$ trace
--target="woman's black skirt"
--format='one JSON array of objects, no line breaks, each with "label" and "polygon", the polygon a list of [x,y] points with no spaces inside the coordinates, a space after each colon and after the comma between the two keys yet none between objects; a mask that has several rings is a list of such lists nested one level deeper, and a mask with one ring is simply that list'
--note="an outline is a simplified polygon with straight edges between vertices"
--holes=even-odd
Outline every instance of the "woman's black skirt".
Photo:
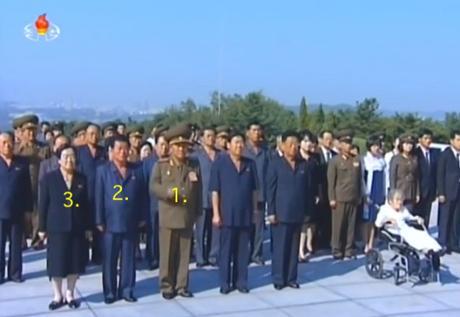
[{"label": "woman's black skirt", "polygon": [[47,273],[50,278],[55,277],[65,278],[69,275],[79,275],[85,272],[86,259],[85,252],[85,237],[84,233],[79,233],[72,232],[68,233],[48,233],[47,256]]}]

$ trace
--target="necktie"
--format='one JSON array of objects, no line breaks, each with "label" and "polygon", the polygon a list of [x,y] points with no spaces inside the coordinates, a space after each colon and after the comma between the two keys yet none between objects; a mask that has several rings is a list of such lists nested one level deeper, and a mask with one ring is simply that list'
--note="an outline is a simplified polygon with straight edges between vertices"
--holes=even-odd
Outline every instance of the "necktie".
[{"label": "necktie", "polygon": [[331,158],[331,153],[329,150],[327,153],[327,162],[329,162]]},{"label": "necktie", "polygon": [[425,154],[426,160],[428,164],[429,166],[430,164],[430,156],[428,151],[426,151]]}]

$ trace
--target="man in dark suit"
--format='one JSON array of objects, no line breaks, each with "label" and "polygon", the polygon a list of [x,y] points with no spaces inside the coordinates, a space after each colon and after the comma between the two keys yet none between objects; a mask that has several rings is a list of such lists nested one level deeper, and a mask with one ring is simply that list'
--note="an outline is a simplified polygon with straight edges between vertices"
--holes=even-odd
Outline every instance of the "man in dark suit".
[{"label": "man in dark suit", "polygon": [[318,247],[322,249],[329,249],[331,242],[331,211],[328,194],[327,171],[328,164],[337,153],[332,149],[334,138],[332,131],[328,130],[322,130],[318,136],[319,143],[318,154],[319,161],[318,174],[318,180],[319,184],[318,195],[319,199],[318,204],[318,240],[317,238]]},{"label": "man in dark suit", "polygon": [[460,253],[459,241],[460,211],[460,130],[455,130],[451,132],[450,139],[451,146],[445,149],[440,155],[438,163],[437,178],[437,187],[438,197],[440,205],[438,221],[439,231],[439,243],[446,248],[448,253],[452,251]]},{"label": "man in dark suit", "polygon": [[257,191],[257,169],[254,161],[242,156],[244,145],[244,136],[238,133],[234,133],[229,137],[228,154],[218,155],[212,166],[209,189],[212,193],[213,221],[214,226],[220,228],[220,255],[219,260],[220,290],[221,294],[227,294],[236,288],[242,293],[249,293],[247,282],[248,275],[250,231],[252,220],[256,218],[258,198]]},{"label": "man in dark suit", "polygon": [[[111,162],[101,165],[97,170],[95,191],[96,213],[96,224],[99,230],[104,233],[103,280],[105,303],[110,304],[120,297],[129,303],[137,301],[133,294],[135,283],[135,248],[137,239],[138,229],[144,225],[146,207],[145,186],[141,170],[137,167],[128,162],[129,148],[129,142],[126,136],[115,136]],[[117,286],[117,268],[119,259],[121,259],[119,288]]]},{"label": "man in dark suit", "polygon": [[102,235],[97,229],[94,224],[95,218],[95,193],[96,173],[97,167],[105,163],[104,152],[103,147],[99,145],[100,135],[100,127],[94,123],[90,123],[86,129],[85,138],[86,136],[85,145],[78,147],[76,152],[77,156],[78,171],[83,174],[86,178],[88,193],[90,219],[90,223],[92,232],[92,240],[88,246],[88,260],[90,259],[89,255],[89,251],[91,248],[91,262],[96,265],[100,265],[102,262]]},{"label": "man in dark suit", "polygon": [[268,218],[272,226],[273,238],[272,277],[275,289],[280,290],[285,287],[299,288],[297,281],[297,274],[298,254],[301,228],[305,218],[307,211],[312,204],[312,188],[310,188],[310,183],[307,162],[298,156],[298,151],[299,141],[296,132],[285,132],[282,136],[282,143],[281,148],[284,156],[274,158],[270,163],[267,178]]},{"label": "man in dark suit", "polygon": [[14,135],[7,133],[0,133],[0,189],[1,193],[0,198],[0,284],[4,283],[5,261],[5,248],[7,239],[9,240],[8,279],[17,282],[22,282],[22,240],[24,228],[23,223],[24,213],[32,211],[33,201],[28,161],[14,155],[13,149]]},{"label": "man in dark suit", "polygon": [[[146,190],[148,193],[148,201],[149,211],[147,215],[147,231],[146,254],[146,258],[149,270],[156,270],[159,266],[159,223],[158,204],[158,200],[154,194],[149,192],[148,186]],[[143,161],[143,167],[142,165],[145,183],[149,185],[151,175],[155,165],[159,159],[163,159],[167,157],[169,152],[169,147],[168,143],[164,137],[164,132],[169,128],[167,127],[161,126],[156,128],[153,137],[154,150],[151,157]]]},{"label": "man in dark suit", "polygon": [[419,146],[415,151],[418,161],[420,185],[420,200],[415,207],[414,214],[423,218],[426,226],[428,226],[430,219],[432,202],[436,199],[436,184],[437,158],[436,151],[430,149],[433,137],[433,132],[428,129],[422,129],[419,134]]}]

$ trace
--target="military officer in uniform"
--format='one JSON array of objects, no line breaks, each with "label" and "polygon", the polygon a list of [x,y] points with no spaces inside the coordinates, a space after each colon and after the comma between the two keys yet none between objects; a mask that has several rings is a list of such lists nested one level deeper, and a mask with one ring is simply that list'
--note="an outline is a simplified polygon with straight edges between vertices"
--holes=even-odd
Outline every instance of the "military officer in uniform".
[{"label": "military officer in uniform", "polygon": [[150,192],[154,194],[159,201],[160,252],[160,287],[164,298],[169,300],[178,295],[184,297],[194,297],[188,289],[188,269],[190,257],[193,229],[194,224],[202,212],[201,193],[201,175],[198,162],[187,158],[188,147],[192,145],[189,138],[191,134],[190,125],[181,124],[164,133],[171,149],[171,155],[169,159],[164,159],[157,161],[150,179]]},{"label": "military officer in uniform", "polygon": [[54,138],[55,138],[63,134],[64,134],[64,123],[59,121],[55,121],[57,122],[54,122],[51,128],[51,130],[53,133]]},{"label": "military officer in uniform", "polygon": [[0,189],[1,193],[0,198],[0,284],[4,284],[5,262],[5,251],[6,241],[9,240],[9,255],[7,269],[8,275],[8,279],[17,282],[22,282],[22,244],[24,224],[24,213],[32,211],[33,205],[31,186],[31,182],[28,163],[26,159],[14,155],[13,146],[14,136],[8,133],[2,132],[0,135]]},{"label": "military officer in uniform", "polygon": [[[118,299],[123,299],[128,302],[136,302],[133,292],[135,284],[135,250],[138,232],[145,222],[146,201],[143,177],[138,168],[128,161],[129,143],[126,136],[114,136],[114,142],[111,162],[101,165],[97,170],[95,191],[96,213],[96,226],[104,234],[103,279],[103,291],[106,304],[111,304]],[[117,287],[117,269],[119,260],[121,259],[119,283]]]},{"label": "military officer in uniform", "polygon": [[353,259],[356,257],[354,247],[355,227],[358,207],[363,200],[364,192],[363,170],[360,158],[351,156],[351,151],[353,136],[352,130],[341,130],[337,135],[341,152],[330,161],[327,172],[328,192],[332,214],[332,254],[334,259],[343,259],[344,255],[347,259]]},{"label": "military officer in uniform", "polygon": [[129,162],[136,163],[140,161],[140,151],[142,142],[142,138],[144,133],[144,129],[141,125],[137,125],[129,129],[127,133],[129,138],[130,147],[128,159]]},{"label": "military officer in uniform", "polygon": [[216,148],[219,150],[223,151],[227,151],[228,140],[229,136],[230,130],[227,126],[224,125],[216,127]]},{"label": "military officer in uniform", "polygon": [[101,128],[102,130],[102,134],[104,142],[105,141],[110,138],[116,135],[116,124],[113,122],[107,122],[103,124]]},{"label": "military officer in uniform", "polygon": [[38,235],[38,212],[37,208],[38,190],[38,181],[40,162],[50,157],[50,149],[48,145],[42,143],[37,140],[37,129],[39,118],[35,115],[26,115],[16,119],[15,123],[21,130],[21,140],[16,146],[14,151],[16,155],[23,156],[29,160],[29,169],[31,180],[33,200],[34,203],[32,213],[26,213],[25,226],[25,236],[31,238],[32,238],[32,246],[36,249],[42,249],[44,246]]},{"label": "military officer in uniform", "polygon": [[73,146],[80,146],[85,145],[86,139],[86,130],[89,125],[89,122],[85,121],[81,122],[78,122],[73,126],[71,130],[71,134],[73,139],[72,144],[73,142]]}]

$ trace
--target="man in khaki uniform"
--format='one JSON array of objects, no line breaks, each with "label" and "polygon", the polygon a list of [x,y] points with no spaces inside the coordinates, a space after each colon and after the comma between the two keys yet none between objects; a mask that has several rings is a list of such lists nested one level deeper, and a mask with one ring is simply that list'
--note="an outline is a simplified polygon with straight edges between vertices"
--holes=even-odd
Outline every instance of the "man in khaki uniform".
[{"label": "man in khaki uniform", "polygon": [[127,132],[129,139],[130,147],[129,152],[128,161],[134,163],[140,161],[140,151],[144,132],[144,128],[139,125],[137,125],[127,130]]},{"label": "man in khaki uniform", "polygon": [[329,163],[327,172],[328,188],[328,192],[332,214],[332,240],[331,238],[332,254],[334,259],[343,259],[344,256],[349,259],[355,259],[354,240],[355,226],[358,207],[362,201],[364,191],[362,169],[361,162],[359,157],[353,157],[350,153],[352,145],[352,131],[348,130],[342,130],[337,136],[340,146],[340,154],[335,156]]},{"label": "man in khaki uniform", "polygon": [[187,158],[188,147],[192,145],[189,139],[191,133],[189,125],[179,125],[165,132],[164,138],[169,142],[171,150],[171,157],[164,159],[160,159],[154,167],[150,181],[150,190],[159,200],[160,272],[160,288],[165,299],[171,299],[178,295],[184,297],[194,297],[188,289],[188,270],[190,258],[193,228],[195,221],[202,211],[201,176],[198,162]]},{"label": "man in khaki uniform", "polygon": [[25,226],[25,238],[32,238],[32,246],[38,250],[43,248],[43,241],[40,240],[38,236],[38,213],[37,209],[38,189],[38,181],[40,162],[50,157],[51,152],[49,146],[37,140],[37,130],[39,118],[35,115],[27,115],[14,119],[13,126],[15,125],[21,129],[21,138],[19,142],[15,144],[15,155],[26,157],[29,161],[29,168],[32,187],[33,205],[34,207],[32,213],[26,213]]}]

